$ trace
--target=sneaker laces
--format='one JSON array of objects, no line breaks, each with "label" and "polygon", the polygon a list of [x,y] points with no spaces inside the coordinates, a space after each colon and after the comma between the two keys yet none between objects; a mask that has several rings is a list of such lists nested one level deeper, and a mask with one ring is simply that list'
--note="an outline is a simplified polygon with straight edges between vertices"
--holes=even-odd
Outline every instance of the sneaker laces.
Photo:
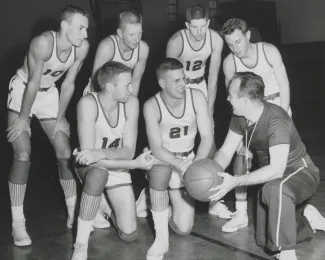
[{"label": "sneaker laces", "polygon": [[13,231],[17,239],[18,238],[20,240],[25,238],[29,238],[28,234],[27,233],[25,224],[26,220],[24,219],[20,220],[14,220],[12,227],[13,227]]},{"label": "sneaker laces", "polygon": [[78,259],[79,257],[83,257],[84,259],[84,255],[87,254],[87,245],[80,243],[75,243],[74,247],[75,249],[73,255],[73,259]]}]

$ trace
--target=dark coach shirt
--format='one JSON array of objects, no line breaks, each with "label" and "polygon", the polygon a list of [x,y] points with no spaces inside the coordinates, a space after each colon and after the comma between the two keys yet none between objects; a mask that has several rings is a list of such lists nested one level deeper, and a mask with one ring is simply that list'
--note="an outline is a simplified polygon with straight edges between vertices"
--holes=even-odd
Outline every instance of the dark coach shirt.
[{"label": "dark coach shirt", "polygon": [[[290,116],[285,111],[283,108],[277,105],[266,102],[264,102],[264,109],[258,121],[252,137],[249,149],[254,149],[257,153],[260,165],[263,166],[269,165],[270,161],[269,148],[276,145],[283,144],[289,144],[290,148],[287,165],[288,166],[294,165],[304,157],[306,153],[306,148],[297,131]],[[243,141],[245,146],[245,140],[246,128],[248,133],[247,142],[249,142],[253,130],[256,123],[248,126],[247,120],[243,117],[233,116],[230,123],[230,130],[238,134],[243,136]]]}]

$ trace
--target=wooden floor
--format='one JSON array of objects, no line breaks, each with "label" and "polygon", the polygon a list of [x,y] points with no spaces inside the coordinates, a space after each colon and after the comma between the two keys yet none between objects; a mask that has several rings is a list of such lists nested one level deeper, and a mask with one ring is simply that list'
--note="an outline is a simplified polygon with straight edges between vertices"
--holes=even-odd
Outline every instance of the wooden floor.
[{"label": "wooden floor", "polygon": [[[14,247],[11,235],[11,218],[7,179],[12,154],[10,146],[5,142],[5,138],[1,138],[1,165],[3,165],[0,176],[0,260],[70,260],[76,231],[65,228],[66,213],[64,203],[63,193],[59,184],[53,152],[38,125],[34,124],[32,137],[33,143],[32,166],[25,199],[25,213],[28,230],[33,242],[32,246],[24,248]],[[192,233],[185,237],[181,237],[170,231],[170,248],[164,259],[169,260],[210,260],[233,259],[245,260],[254,259],[270,259],[272,257],[256,246],[254,239],[254,226],[253,209],[256,193],[254,189],[250,189],[249,196],[249,227],[228,235],[221,232],[221,227],[226,221],[207,214],[207,204],[198,204],[194,228]],[[316,193],[310,202],[319,209],[321,213],[325,216],[325,120],[324,105],[313,91],[309,83],[315,81],[314,74],[318,74],[317,84],[325,85],[324,74],[325,66],[316,64],[297,65],[287,66],[292,90],[292,105],[295,123],[307,147],[307,150],[316,164],[321,170],[321,182]],[[121,241],[113,227],[102,230],[95,230],[90,238],[89,249],[89,260],[101,259],[120,260],[138,260],[145,259],[146,252],[154,240],[152,222],[147,219],[139,219],[139,237],[136,241],[129,243]],[[297,245],[298,260],[325,260],[325,232],[317,232],[313,240]],[[136,186],[135,189],[138,194],[144,178],[142,172],[135,172],[132,177]],[[226,203],[232,210],[234,205],[233,196],[227,196]],[[217,111],[216,118],[222,117],[226,112],[223,111]],[[299,93],[295,88],[296,84],[300,84]],[[145,129],[140,125],[140,133]],[[226,98],[221,94],[220,98]]]}]

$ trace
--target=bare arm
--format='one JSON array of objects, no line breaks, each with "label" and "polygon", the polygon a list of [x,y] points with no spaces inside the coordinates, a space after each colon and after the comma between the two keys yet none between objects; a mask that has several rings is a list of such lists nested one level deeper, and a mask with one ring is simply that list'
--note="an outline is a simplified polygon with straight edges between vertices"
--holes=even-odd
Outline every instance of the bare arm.
[{"label": "bare arm", "polygon": [[209,72],[208,81],[208,89],[207,87],[208,95],[208,108],[211,116],[213,116],[214,110],[214,106],[217,93],[217,85],[219,72],[221,61],[221,54],[223,46],[223,41],[222,39],[217,32],[211,30],[212,44],[212,52],[210,60]]},{"label": "bare arm", "polygon": [[277,82],[279,85],[280,89],[280,93],[281,107],[282,107],[287,111],[288,111],[290,103],[290,89],[289,82],[286,70],[280,53],[276,47],[270,44],[264,43],[264,49],[268,60],[273,69]]},{"label": "bare arm", "polygon": [[181,32],[176,32],[169,40],[167,44],[166,55],[166,57],[172,58],[176,58],[176,59],[181,55],[183,43],[182,37],[180,33]]},{"label": "bare arm", "polygon": [[149,52],[149,48],[147,44],[145,42],[141,41],[140,44],[140,54],[139,59],[133,70],[133,72],[132,87],[134,92],[132,93],[136,96],[138,96],[141,79],[146,67],[146,64]]},{"label": "bare arm", "polygon": [[225,85],[228,90],[228,87],[232,78],[235,73],[235,66],[234,61],[232,55],[233,54],[229,54],[225,59],[223,63],[223,70],[225,77]]},{"label": "bare arm", "polygon": [[281,144],[269,148],[270,158],[270,164],[248,174],[238,177],[238,186],[247,186],[265,183],[274,179],[282,177],[285,171],[288,157],[289,153],[290,145],[286,144]]},{"label": "bare arm", "polygon": [[144,106],[144,115],[146,126],[146,130],[149,143],[151,149],[154,156],[158,159],[172,166],[176,169],[179,169],[179,166],[182,160],[177,158],[174,154],[163,147],[163,143],[161,133],[159,127],[160,114],[158,106],[155,99],[152,98],[147,101]]},{"label": "bare arm", "polygon": [[89,43],[85,40],[84,40],[82,45],[76,51],[76,59],[74,63],[67,73],[67,74],[61,86],[61,91],[59,101],[59,109],[57,117],[57,120],[60,120],[65,117],[65,113],[72,96],[74,92],[75,86],[75,80],[78,73],[83,63],[83,62],[87,55],[89,48]]},{"label": "bare arm", "polygon": [[203,93],[200,91],[193,89],[193,95],[196,112],[197,124],[201,139],[197,152],[195,159],[196,160],[203,159],[207,158],[211,149],[213,141],[213,132],[211,118],[210,114],[209,114],[207,102]]},{"label": "bare arm", "polygon": [[242,140],[243,136],[240,135],[236,133],[231,130],[229,130],[227,134],[226,138],[222,146],[216,153],[214,157],[214,160],[224,169],[226,169],[229,165],[234,155],[239,144]]}]

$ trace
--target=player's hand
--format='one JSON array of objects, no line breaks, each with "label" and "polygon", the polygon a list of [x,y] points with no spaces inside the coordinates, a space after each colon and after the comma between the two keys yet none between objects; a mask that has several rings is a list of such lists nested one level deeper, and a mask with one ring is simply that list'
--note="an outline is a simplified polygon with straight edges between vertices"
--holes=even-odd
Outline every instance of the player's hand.
[{"label": "player's hand", "polygon": [[178,166],[178,169],[182,175],[185,173],[188,168],[193,162],[193,160],[191,159],[189,159],[185,158],[187,159],[182,159],[182,160]]},{"label": "player's hand", "polygon": [[85,165],[89,165],[97,162],[105,158],[105,155],[101,149],[91,149],[89,150],[84,150],[74,155],[76,155],[75,160],[77,162],[80,164]]},{"label": "player's hand", "polygon": [[222,177],[223,177],[223,180],[222,184],[219,185],[211,188],[209,191],[215,191],[217,192],[210,196],[209,195],[209,199],[212,201],[217,201],[224,197],[227,193],[233,189],[238,186],[238,178],[235,177],[227,173],[223,172],[217,172],[217,174]]},{"label": "player's hand", "polygon": [[8,142],[12,142],[16,140],[22,133],[26,131],[31,135],[31,132],[28,120],[23,120],[19,118],[17,118],[13,123],[12,125],[7,128],[7,132],[8,132],[7,136]]},{"label": "player's hand", "polygon": [[57,119],[54,130],[52,136],[53,139],[55,137],[56,133],[60,131],[64,133],[69,137],[70,137],[70,127],[68,121],[64,118],[63,118],[59,120]]},{"label": "player's hand", "polygon": [[155,157],[152,155],[151,154],[151,150],[146,150],[148,151],[144,152],[138,156],[135,160],[136,164],[136,168],[147,170],[150,170],[153,165],[155,161]]}]

